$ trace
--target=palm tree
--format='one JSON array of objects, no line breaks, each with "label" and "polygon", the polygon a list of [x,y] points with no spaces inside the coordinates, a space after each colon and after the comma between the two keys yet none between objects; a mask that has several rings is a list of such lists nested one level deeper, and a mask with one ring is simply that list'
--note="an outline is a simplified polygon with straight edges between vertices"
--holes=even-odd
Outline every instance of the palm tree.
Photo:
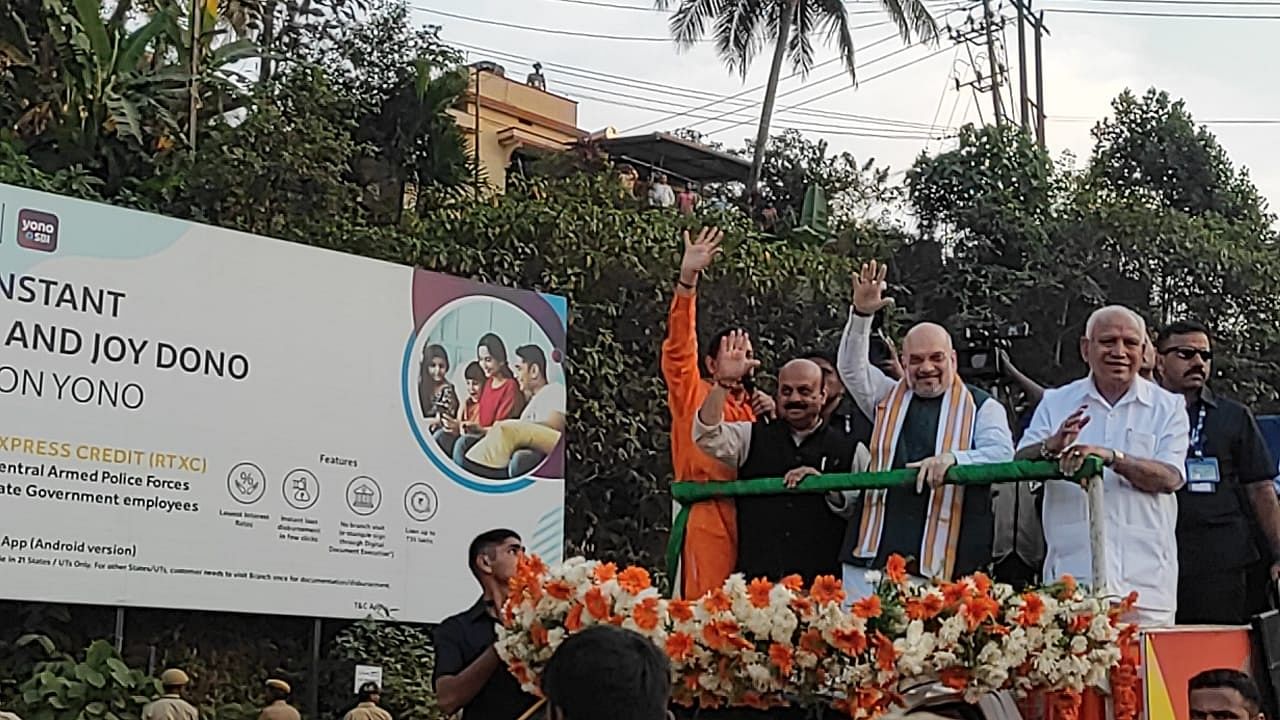
[{"label": "palm tree", "polygon": [[[794,69],[806,75],[813,65],[814,54],[813,35],[822,34],[827,42],[835,39],[849,77],[856,82],[855,51],[845,0],[680,0],[670,20],[671,35],[682,50],[691,47],[706,34],[714,35],[718,54],[727,67],[745,77],[752,61],[767,39],[774,41],[774,53],[756,140],[748,191],[755,188],[759,178],[783,60],[789,53]],[[922,0],[879,0],[881,6],[898,29],[904,41],[911,41],[913,36],[929,41],[936,40],[938,33],[936,22]],[[668,10],[677,0],[655,0],[657,9]]]}]

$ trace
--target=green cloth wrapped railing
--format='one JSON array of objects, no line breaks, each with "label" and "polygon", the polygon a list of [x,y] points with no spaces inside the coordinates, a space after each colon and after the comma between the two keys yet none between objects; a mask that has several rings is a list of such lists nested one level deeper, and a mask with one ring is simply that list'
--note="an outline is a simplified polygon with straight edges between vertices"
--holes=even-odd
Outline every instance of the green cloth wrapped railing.
[{"label": "green cloth wrapped railing", "polygon": [[[708,499],[795,493],[824,493],[833,491],[886,489],[916,483],[916,469],[903,469],[879,472],[827,474],[807,477],[797,488],[787,489],[782,478],[765,478],[719,482],[674,482],[671,487],[672,497],[682,506],[674,521],[668,544],[666,562],[668,575],[674,587],[679,583],[676,573],[686,534],[689,515],[692,505]],[[947,483],[959,485],[985,485],[1066,479],[1054,461],[1015,461],[994,464],[954,466],[947,471]],[[1102,459],[1090,456],[1074,479],[1082,480],[1102,474]]]}]

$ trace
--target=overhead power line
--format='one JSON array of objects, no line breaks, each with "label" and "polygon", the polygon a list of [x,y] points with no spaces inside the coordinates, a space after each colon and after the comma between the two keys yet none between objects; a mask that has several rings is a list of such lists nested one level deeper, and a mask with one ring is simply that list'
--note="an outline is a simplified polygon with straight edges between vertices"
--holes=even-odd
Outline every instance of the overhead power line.
[{"label": "overhead power line", "polygon": [[[672,11],[659,9],[651,5],[647,6],[607,2],[600,0],[550,0],[555,2],[613,10],[636,11],[668,15],[672,14]],[[846,10],[847,15],[859,15],[882,14],[883,10],[879,8],[857,10]],[[860,3],[845,3],[851,5]]]},{"label": "overhead power line", "polygon": [[537,27],[485,18],[473,17],[421,6],[413,6],[418,10],[431,14],[481,24],[547,34],[617,41],[656,42],[671,43],[672,39],[668,36],[628,36],[612,34],[596,33],[550,28]]},{"label": "overhead power line", "polygon": [[[727,101],[733,100],[765,88],[768,84],[762,84],[709,101],[693,110],[700,110],[706,109]],[[688,113],[678,113],[658,119],[622,130],[623,134],[686,116]],[[939,19],[944,19],[948,16],[964,8],[967,0],[961,0],[952,7],[944,11]],[[898,34],[886,36],[860,48],[864,51],[894,39]],[[840,56],[817,64],[809,68],[810,72],[817,69],[841,61]],[[779,80],[780,83],[805,74],[800,72],[795,72]],[[823,82],[845,74],[842,72],[817,82]]]},{"label": "overhead power line", "polygon": [[1234,20],[1280,20],[1280,15],[1229,14],[1207,13],[1171,13],[1132,11],[1080,9],[1070,8],[1046,8],[1041,11],[1047,13],[1110,16],[1139,17],[1181,19],[1211,19]]},{"label": "overhead power line", "polygon": [[[817,80],[789,90],[777,93],[776,98],[787,97],[832,81],[849,77],[848,73],[843,70]],[[856,69],[863,69],[888,58],[907,51],[916,45],[907,45],[866,62]],[[728,129],[752,121],[742,121],[720,129]],[[726,112],[711,120],[717,120],[727,117],[730,113]],[[782,113],[784,109],[775,111],[775,114]],[[886,41],[898,36],[895,35],[885,39]],[[709,121],[705,120],[693,126]]]},{"label": "overhead power line", "polygon": [[[450,42],[453,45],[499,59],[526,62],[539,61],[557,74],[587,81],[604,83],[645,93],[661,94],[667,97],[680,96],[693,100],[701,100],[714,93],[704,89],[691,88],[616,75],[584,67],[579,67],[459,42]],[[934,129],[930,124],[875,116],[824,110],[803,109],[793,112],[797,115],[814,117],[826,120],[837,119],[895,127],[905,127],[917,130]],[[637,99],[633,93],[620,93],[614,90],[557,79],[554,84],[628,98]],[[752,100],[736,99],[731,101],[744,111],[748,109],[754,110],[756,105]],[[677,104],[683,110],[691,109]],[[815,122],[810,119],[802,122]]]},{"label": "overhead power line", "polygon": [[[767,82],[734,93],[713,99],[691,110],[694,111],[707,109],[758,91],[767,87]],[[689,112],[673,113],[658,119],[628,128],[623,133],[629,133],[642,128],[663,123],[672,120],[688,116]],[[836,57],[817,64],[810,68],[810,71],[839,62],[842,58]],[[896,33],[884,37],[869,44],[864,49],[874,47],[897,37]],[[780,82],[805,75],[797,71],[781,79]]]},{"label": "overhead power line", "polygon": [[[795,121],[788,121],[787,124],[777,125],[782,129],[790,129],[827,135],[835,135],[879,138],[884,139],[908,139],[915,140],[940,139],[938,135],[931,135],[922,129],[867,127],[846,127],[826,125],[820,127]],[[662,112],[668,109],[663,107],[597,97],[583,94],[578,94],[581,98],[612,105],[656,112]]]},{"label": "overhead power line", "polygon": [[956,54],[947,72],[944,76],[944,81],[935,112],[930,124],[931,129],[936,129],[938,120],[949,88],[953,79],[956,75],[955,69],[961,48],[957,45],[956,50]]},{"label": "overhead power line", "polygon": [[1185,6],[1189,5],[1196,6],[1239,6],[1243,7],[1256,6],[1261,7],[1280,6],[1280,0],[1075,0],[1079,2],[1093,2],[1105,4],[1143,4]]},{"label": "overhead power line", "polygon": [[[821,84],[846,76],[846,72],[842,71],[803,86],[787,91],[778,94],[777,97],[785,97],[815,86]],[[873,59],[858,67],[863,68],[879,62],[917,46],[919,43],[906,45],[894,51]],[[893,39],[898,36],[894,34],[880,39],[861,49],[865,50]],[[747,123],[745,121],[733,123],[722,128],[712,131],[712,133],[734,128]],[[943,13],[942,18],[945,18],[955,12],[963,8],[963,6],[959,6]],[[762,85],[750,90],[744,91],[732,97],[744,94],[761,89],[766,86]],[[777,114],[793,109],[800,106],[791,106],[774,112]],[[697,123],[690,127],[696,127],[696,126],[709,121],[704,120]],[[829,64],[835,60],[832,60],[814,67],[816,68],[824,64]],[[829,93],[819,97],[827,97],[836,93]],[[869,78],[864,78],[858,82],[865,82]],[[794,74],[786,78],[794,77]],[[948,49],[953,46],[947,46]]]},{"label": "overhead power line", "polygon": [[[421,6],[412,6],[417,10],[431,14],[479,24],[554,35],[616,41],[647,42],[658,42],[671,43],[675,41],[669,36],[632,36],[531,26],[486,18],[479,18]],[[888,20],[851,27],[851,30],[869,29],[887,24]],[[702,39],[693,42],[702,43],[711,43],[715,40]]]},{"label": "overhead power line", "polygon": [[[868,83],[952,50],[954,46],[946,46],[932,52],[862,80],[859,85],[864,85]],[[791,110],[802,107],[844,91],[849,88],[838,88],[833,90],[783,108],[782,111]],[[728,130],[746,123],[748,121],[741,121],[707,133],[714,134]],[[904,50],[915,46],[908,46]]]},{"label": "overhead power line", "polygon": [[[785,121],[800,129],[816,132],[833,132],[848,131],[881,132],[887,134],[898,134],[905,133],[915,135],[931,132],[935,132],[939,129],[925,124],[899,125],[887,124],[883,121],[845,121],[840,124],[826,123],[805,118],[792,118]],[[655,112],[670,112],[673,108],[684,110],[689,109],[679,104],[651,98],[640,98],[616,91],[564,83],[573,87],[622,99],[614,99],[577,92],[576,97],[621,107],[625,107]],[[744,109],[737,111],[737,117],[747,116],[746,122],[754,122],[757,118],[755,114]],[[690,114],[693,119],[712,119],[708,115],[698,114]]]},{"label": "overhead power line", "polygon": [[[1246,118],[1224,119],[1213,119],[1203,120],[1196,118],[1192,121],[1197,124],[1218,125],[1280,125],[1280,118]],[[1100,118],[1081,116],[1051,116],[1046,117],[1048,121],[1074,123],[1095,123],[1100,122],[1105,118]]]}]

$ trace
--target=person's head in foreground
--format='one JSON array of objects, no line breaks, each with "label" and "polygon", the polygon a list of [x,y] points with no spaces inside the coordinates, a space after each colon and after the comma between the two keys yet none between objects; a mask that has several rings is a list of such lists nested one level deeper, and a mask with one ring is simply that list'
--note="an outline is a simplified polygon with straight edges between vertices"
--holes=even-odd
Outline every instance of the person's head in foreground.
[{"label": "person's head in foreground", "polygon": [[672,717],[669,711],[671,688],[669,660],[653,643],[635,632],[612,626],[593,626],[568,637],[556,651],[543,672],[541,686],[547,701],[547,720],[593,720],[597,718],[616,720],[667,720]]},{"label": "person's head in foreground", "polygon": [[1265,720],[1261,695],[1256,685],[1248,675],[1237,670],[1227,669],[1215,669],[1202,672],[1191,679],[1188,686],[1190,720]]}]

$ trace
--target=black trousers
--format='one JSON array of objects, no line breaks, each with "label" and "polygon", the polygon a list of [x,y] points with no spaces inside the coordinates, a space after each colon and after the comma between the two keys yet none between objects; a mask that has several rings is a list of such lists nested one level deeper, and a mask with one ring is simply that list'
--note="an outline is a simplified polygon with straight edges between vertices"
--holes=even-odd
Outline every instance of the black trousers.
[{"label": "black trousers", "polygon": [[1250,617],[1276,608],[1275,593],[1270,575],[1270,560],[1259,560],[1246,568],[1247,578],[1247,609]]},{"label": "black trousers", "polygon": [[1176,624],[1192,624],[1247,625],[1250,620],[1250,610],[1247,589],[1247,568],[1236,568],[1193,574],[1181,574],[1179,578]]},{"label": "black trousers", "polygon": [[1020,558],[1016,552],[1012,552],[994,564],[993,571],[993,578],[998,582],[1009,584],[1019,591],[1039,585],[1041,581],[1041,568],[1033,567]]}]

